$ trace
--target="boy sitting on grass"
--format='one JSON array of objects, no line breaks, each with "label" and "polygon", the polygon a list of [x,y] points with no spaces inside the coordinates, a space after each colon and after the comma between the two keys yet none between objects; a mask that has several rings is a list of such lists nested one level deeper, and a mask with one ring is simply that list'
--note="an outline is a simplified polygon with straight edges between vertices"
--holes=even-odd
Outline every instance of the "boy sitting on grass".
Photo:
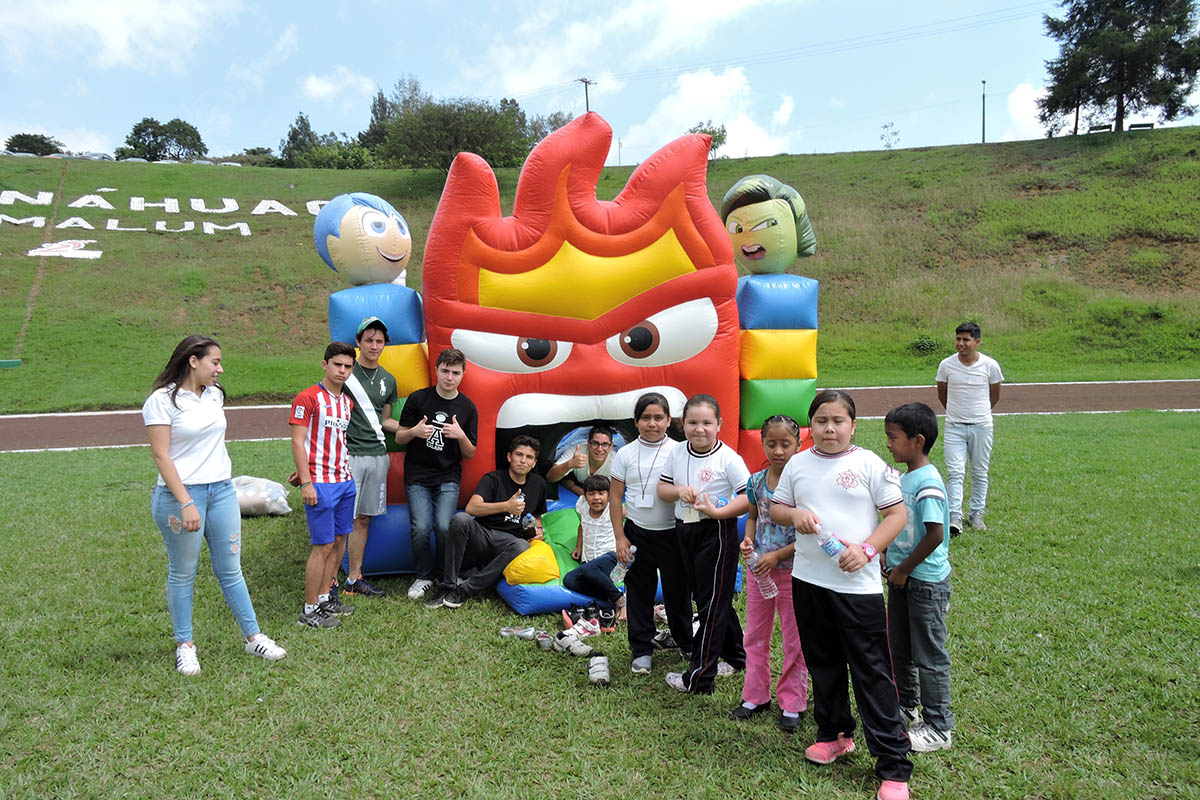
[{"label": "boy sitting on grass", "polygon": [[[909,728],[912,751],[925,752],[951,748],[954,717],[950,709],[950,661],[946,646],[946,617],[950,600],[948,545],[949,510],[944,483],[928,455],[938,435],[936,414],[924,403],[910,403],[891,410],[885,417],[886,446],[896,461],[908,466],[900,481],[907,514],[906,526],[886,549],[884,573],[889,587],[887,624],[902,719]],[[919,689],[921,712],[917,709]]]},{"label": "boy sitting on grass", "polygon": [[583,493],[577,501],[576,510],[580,516],[577,544],[571,554],[581,565],[563,577],[563,585],[572,591],[609,601],[616,608],[620,619],[624,619],[625,595],[612,581],[610,574],[617,563],[615,536],[608,511],[610,479],[593,473],[582,482]]}]

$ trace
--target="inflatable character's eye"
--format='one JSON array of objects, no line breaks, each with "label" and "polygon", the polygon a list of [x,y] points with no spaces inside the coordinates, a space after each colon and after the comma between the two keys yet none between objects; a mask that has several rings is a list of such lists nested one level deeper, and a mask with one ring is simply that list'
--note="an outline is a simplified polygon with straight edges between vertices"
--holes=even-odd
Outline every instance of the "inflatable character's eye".
[{"label": "inflatable character's eye", "polygon": [[733,234],[742,233],[743,229],[740,223],[734,219],[730,219],[727,224],[727,229],[729,233]]},{"label": "inflatable character's eye", "polygon": [[409,232],[405,220],[398,213],[392,215],[391,218],[397,226],[402,236],[408,236]]},{"label": "inflatable character's eye", "polygon": [[451,333],[451,342],[454,347],[460,349],[471,363],[496,372],[511,373],[535,373],[555,368],[565,362],[571,351],[571,343],[552,340],[507,335],[461,329],[457,329]]},{"label": "inflatable character's eye", "polygon": [[767,228],[776,226],[778,224],[777,219],[771,218],[756,225],[751,228],[751,232],[763,230]]},{"label": "inflatable character's eye", "polygon": [[387,230],[388,218],[385,214],[377,211],[368,211],[362,215],[362,229],[367,236],[378,238],[384,236]]},{"label": "inflatable character's eye", "polygon": [[710,299],[701,298],[663,310],[606,340],[606,347],[610,355],[619,362],[633,366],[658,367],[683,361],[703,351],[715,336],[718,324],[716,311]]}]

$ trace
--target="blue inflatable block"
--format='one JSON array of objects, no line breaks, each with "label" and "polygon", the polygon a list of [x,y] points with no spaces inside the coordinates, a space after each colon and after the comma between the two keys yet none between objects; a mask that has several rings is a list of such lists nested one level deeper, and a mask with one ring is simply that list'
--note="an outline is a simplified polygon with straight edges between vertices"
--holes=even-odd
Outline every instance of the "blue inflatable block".
[{"label": "blue inflatable block", "polygon": [[389,344],[416,344],[425,340],[424,332],[422,302],[419,293],[404,286],[388,283],[377,283],[352,287],[332,294],[329,301],[328,312],[331,340],[354,345],[357,329],[362,320],[370,316],[380,317],[388,329]]},{"label": "blue inflatable block", "polygon": [[595,602],[594,598],[569,590],[560,583],[511,585],[502,577],[496,588],[497,592],[513,610],[522,615],[552,613],[566,609],[573,605],[582,606]]},{"label": "blue inflatable block", "polygon": [[748,330],[814,330],[818,328],[818,298],[819,284],[815,279],[789,274],[761,274],[739,277],[736,295],[741,328]]},{"label": "blue inflatable block", "polygon": [[[415,570],[411,544],[409,511],[406,504],[389,504],[384,515],[373,517],[369,526],[363,561],[363,575],[373,575],[414,574]],[[431,537],[431,544],[436,558],[437,551],[436,532]],[[348,553],[342,560],[343,569],[348,572]]]}]

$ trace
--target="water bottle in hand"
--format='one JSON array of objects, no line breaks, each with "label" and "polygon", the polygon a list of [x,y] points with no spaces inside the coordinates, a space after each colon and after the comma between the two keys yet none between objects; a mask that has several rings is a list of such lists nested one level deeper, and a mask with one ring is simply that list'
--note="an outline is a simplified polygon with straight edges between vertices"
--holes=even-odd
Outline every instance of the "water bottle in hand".
[{"label": "water bottle in hand", "polygon": [[831,558],[836,561],[840,559],[840,555],[845,549],[845,544],[840,541],[834,534],[822,528],[817,530],[817,541],[823,551]]},{"label": "water bottle in hand", "polygon": [[634,561],[636,550],[636,545],[630,545],[629,549],[630,555],[628,562],[623,563],[618,559],[617,563],[611,571],[609,576],[614,584],[623,583],[627,573]]},{"label": "water bottle in hand", "polygon": [[760,575],[753,572],[754,567],[759,563],[760,557],[758,553],[754,552],[750,556],[747,561],[750,573],[756,580],[763,599],[769,599],[778,595],[778,587],[773,578],[768,574]]}]

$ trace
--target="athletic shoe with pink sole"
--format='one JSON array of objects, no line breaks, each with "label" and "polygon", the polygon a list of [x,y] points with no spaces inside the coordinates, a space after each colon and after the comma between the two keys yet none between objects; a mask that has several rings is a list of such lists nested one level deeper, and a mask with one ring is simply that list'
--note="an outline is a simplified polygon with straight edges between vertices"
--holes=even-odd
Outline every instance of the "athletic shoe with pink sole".
[{"label": "athletic shoe with pink sole", "polygon": [[883,780],[877,795],[877,800],[909,800],[910,796],[909,789],[907,782]]},{"label": "athletic shoe with pink sole", "polygon": [[809,746],[805,751],[805,758],[811,762],[823,765],[831,764],[839,758],[854,751],[855,747],[853,740],[840,733],[835,741],[819,742]]}]

